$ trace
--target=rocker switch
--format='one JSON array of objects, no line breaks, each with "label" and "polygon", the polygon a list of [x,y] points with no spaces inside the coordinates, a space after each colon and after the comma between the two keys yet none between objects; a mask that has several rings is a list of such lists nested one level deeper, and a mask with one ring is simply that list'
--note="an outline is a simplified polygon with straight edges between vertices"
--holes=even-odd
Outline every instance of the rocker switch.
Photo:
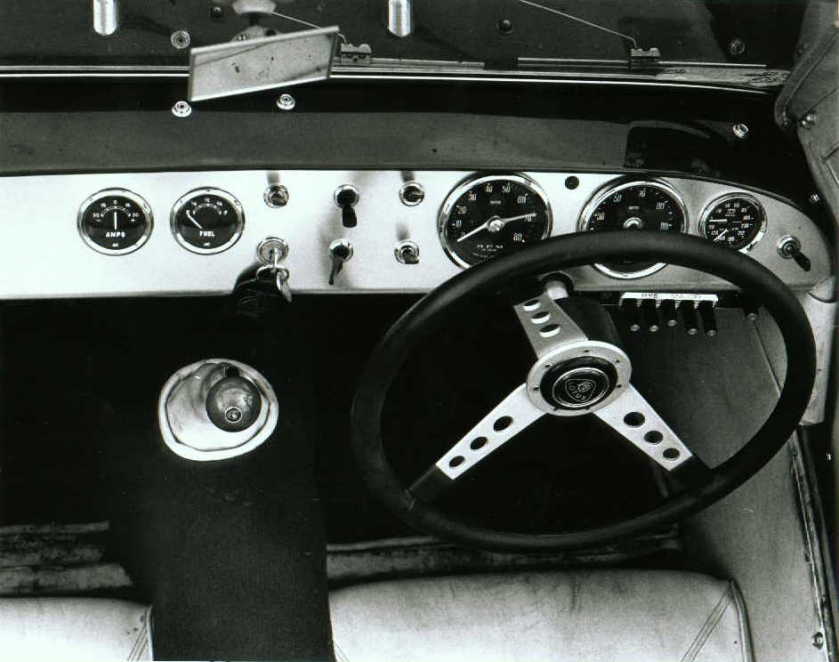
[{"label": "rocker switch", "polygon": [[357,189],[350,185],[343,185],[336,190],[334,196],[335,203],[341,209],[342,223],[345,228],[352,228],[356,227],[358,221],[354,207],[358,203],[360,196]]}]

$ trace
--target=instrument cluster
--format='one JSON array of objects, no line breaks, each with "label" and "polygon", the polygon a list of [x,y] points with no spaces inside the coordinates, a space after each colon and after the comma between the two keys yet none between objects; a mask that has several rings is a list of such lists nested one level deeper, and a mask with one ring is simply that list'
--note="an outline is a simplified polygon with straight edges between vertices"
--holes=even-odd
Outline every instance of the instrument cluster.
[{"label": "instrument cluster", "polygon": [[[547,238],[573,232],[659,232],[696,234],[727,249],[748,253],[796,290],[808,291],[831,275],[831,262],[826,242],[814,222],[798,207],[769,193],[708,180],[654,175],[631,177],[619,173],[565,172],[355,171],[301,170],[293,171],[219,171],[41,175],[0,177],[0,298],[166,295],[217,295],[231,292],[240,276],[260,261],[288,274],[285,286],[298,293],[424,292],[434,288],[462,270]],[[619,261],[568,270],[580,291],[622,292],[633,290],[690,292],[731,289],[731,285],[712,276],[664,263]],[[281,264],[257,247],[282,246]],[[23,246],[38,245],[40,260],[30,260]],[[43,204],[45,192],[60,191],[48,206]]]}]

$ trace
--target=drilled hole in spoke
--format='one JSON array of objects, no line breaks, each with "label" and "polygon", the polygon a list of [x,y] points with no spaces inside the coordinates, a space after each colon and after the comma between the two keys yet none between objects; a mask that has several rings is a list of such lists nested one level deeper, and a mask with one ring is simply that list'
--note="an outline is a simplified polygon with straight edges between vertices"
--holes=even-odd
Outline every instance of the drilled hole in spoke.
[{"label": "drilled hole in spoke", "polygon": [[540,328],[539,333],[544,337],[550,337],[554,336],[558,334],[560,330],[559,325],[555,324],[549,324],[545,326]]},{"label": "drilled hole in spoke", "polygon": [[663,453],[664,457],[669,460],[675,460],[680,457],[680,453],[677,449],[673,448],[667,448]]},{"label": "drilled hole in spoke", "polygon": [[454,468],[462,464],[465,460],[466,459],[462,456],[454,456],[449,462],[449,467]]},{"label": "drilled hole in spoke", "polygon": [[526,311],[530,311],[538,309],[541,305],[540,301],[536,299],[525,302],[522,307]]},{"label": "drilled hole in spoke", "polygon": [[656,444],[660,443],[663,439],[662,433],[656,430],[648,431],[644,436],[644,440],[651,444]]},{"label": "drilled hole in spoke", "polygon": [[511,425],[513,421],[512,417],[504,416],[499,418],[494,422],[493,427],[496,432],[500,432],[507,428]]},{"label": "drilled hole in spoke", "polygon": [[631,412],[626,414],[623,420],[625,424],[631,427],[639,427],[643,425],[645,421],[645,418],[643,414],[639,412]]},{"label": "drilled hole in spoke", "polygon": [[548,321],[550,318],[550,313],[546,311],[541,311],[532,315],[531,320],[534,324],[541,324]]},{"label": "drilled hole in spoke", "polygon": [[473,450],[478,450],[482,448],[487,444],[488,440],[486,437],[478,437],[470,443],[470,448]]}]

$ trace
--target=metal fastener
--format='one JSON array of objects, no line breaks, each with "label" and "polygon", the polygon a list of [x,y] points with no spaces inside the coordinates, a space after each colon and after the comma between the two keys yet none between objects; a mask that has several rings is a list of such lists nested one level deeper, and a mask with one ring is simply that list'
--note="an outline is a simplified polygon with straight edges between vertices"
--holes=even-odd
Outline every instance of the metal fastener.
[{"label": "metal fastener", "polygon": [[277,98],[276,104],[277,108],[284,111],[289,111],[294,109],[296,105],[296,100],[291,94],[287,93],[283,93]]},{"label": "metal fastener", "polygon": [[189,47],[191,42],[190,34],[184,30],[178,30],[170,35],[170,42],[172,46],[179,50],[182,50]]},{"label": "metal fastener", "polygon": [[799,123],[802,128],[808,129],[812,127],[816,123],[817,117],[816,112],[810,111],[801,119]]},{"label": "metal fastener", "polygon": [[746,44],[744,40],[738,37],[736,37],[729,41],[728,48],[728,53],[732,56],[740,56],[745,52],[746,48]]},{"label": "metal fastener", "polygon": [[824,633],[818,632],[813,635],[812,640],[812,644],[815,648],[819,649],[823,648],[825,641]]},{"label": "metal fastener", "polygon": [[747,138],[750,130],[748,126],[744,123],[737,123],[732,126],[732,132],[736,138],[743,140]]},{"label": "metal fastener", "polygon": [[813,192],[809,194],[808,199],[810,203],[815,205],[821,203],[821,198],[818,192]]},{"label": "metal fastener", "polygon": [[173,106],[171,110],[172,114],[176,117],[181,118],[185,118],[191,115],[192,109],[189,103],[183,100],[178,100]]}]

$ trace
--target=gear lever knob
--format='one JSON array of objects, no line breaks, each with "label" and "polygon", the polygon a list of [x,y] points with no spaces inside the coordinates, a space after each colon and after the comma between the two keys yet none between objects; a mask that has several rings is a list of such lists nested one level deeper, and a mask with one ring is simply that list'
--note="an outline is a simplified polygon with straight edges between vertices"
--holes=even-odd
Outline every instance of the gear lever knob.
[{"label": "gear lever knob", "polygon": [[206,403],[207,414],[212,422],[220,429],[231,432],[247,429],[255,422],[261,409],[262,403],[261,395],[253,383],[240,376],[239,370],[231,365],[226,371],[226,376],[212,386],[207,394]]},{"label": "gear lever knob", "polygon": [[158,405],[158,422],[163,441],[173,452],[187,459],[205,461],[225,459],[247,453],[263,443],[271,436],[278,422],[278,402],[272,387],[261,374],[249,366],[233,360],[210,359],[187,366],[179,370],[168,380],[161,393]]}]

